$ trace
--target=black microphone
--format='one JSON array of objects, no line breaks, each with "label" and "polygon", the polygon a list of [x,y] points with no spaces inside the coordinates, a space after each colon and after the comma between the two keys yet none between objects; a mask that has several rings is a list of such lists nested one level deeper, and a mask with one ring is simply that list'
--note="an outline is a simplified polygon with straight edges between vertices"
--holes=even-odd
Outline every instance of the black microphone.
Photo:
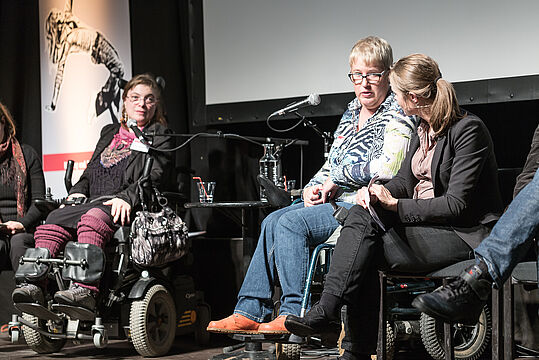
[{"label": "black microphone", "polygon": [[135,120],[129,118],[126,124],[135,134],[137,138],[138,138],[140,142],[146,145],[149,145],[147,139],[140,129],[138,127]]},{"label": "black microphone", "polygon": [[162,91],[165,89],[166,83],[165,79],[161,76],[157,76],[156,79],[157,84],[160,86]]},{"label": "black microphone", "polygon": [[293,103],[279,110],[272,113],[269,117],[271,117],[277,115],[283,115],[290,112],[293,112],[301,108],[309,106],[317,106],[321,101],[320,96],[317,94],[310,94],[307,98],[298,102]]}]

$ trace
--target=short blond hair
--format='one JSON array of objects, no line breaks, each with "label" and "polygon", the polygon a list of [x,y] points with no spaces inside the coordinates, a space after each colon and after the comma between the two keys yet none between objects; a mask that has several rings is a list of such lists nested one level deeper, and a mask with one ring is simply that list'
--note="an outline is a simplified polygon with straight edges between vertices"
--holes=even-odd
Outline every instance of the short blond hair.
[{"label": "short blond hair", "polygon": [[369,64],[376,65],[382,65],[383,69],[388,70],[391,66],[393,62],[393,57],[392,48],[386,40],[376,36],[368,36],[358,41],[353,47],[350,53],[349,58],[350,67],[354,62],[361,58],[364,61]]}]

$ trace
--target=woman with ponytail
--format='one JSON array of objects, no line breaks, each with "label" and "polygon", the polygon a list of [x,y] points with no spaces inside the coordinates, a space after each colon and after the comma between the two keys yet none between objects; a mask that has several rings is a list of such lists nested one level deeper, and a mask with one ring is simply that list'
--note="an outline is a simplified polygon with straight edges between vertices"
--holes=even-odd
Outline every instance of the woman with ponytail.
[{"label": "woman with ponytail", "polygon": [[[413,54],[401,59],[394,64],[389,74],[391,86],[405,114],[419,116],[421,121],[401,168],[395,177],[384,185],[376,184],[358,190],[357,205],[351,208],[336,245],[330,269],[321,298],[303,318],[288,316],[284,324],[291,332],[301,336],[309,336],[321,333],[339,319],[340,306],[348,304],[346,334],[341,347],[345,348],[344,359],[369,359],[376,348],[379,289],[377,270],[381,268],[414,273],[427,273],[460,261],[473,258],[473,250],[486,237],[503,208],[498,188],[497,167],[491,138],[485,125],[478,117],[460,109],[453,86],[443,78],[437,63],[425,54]],[[382,221],[375,222],[369,212],[368,207],[373,207]]]}]

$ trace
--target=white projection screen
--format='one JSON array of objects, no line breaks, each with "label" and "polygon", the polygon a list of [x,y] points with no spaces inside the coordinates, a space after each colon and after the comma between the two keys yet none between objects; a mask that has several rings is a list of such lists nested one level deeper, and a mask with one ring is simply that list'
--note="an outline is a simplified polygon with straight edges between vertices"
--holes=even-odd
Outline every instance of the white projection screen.
[{"label": "white projection screen", "polygon": [[410,53],[422,52],[437,60],[445,78],[453,82],[459,82],[539,74],[539,43],[535,40],[539,34],[539,0],[502,1],[494,0],[406,0],[366,1],[346,0],[203,0],[205,68],[206,81],[205,92],[207,105],[298,97],[312,93],[327,94],[351,92],[352,88],[347,78],[349,50],[357,40],[368,35],[377,35],[389,41],[393,48],[395,60]]}]

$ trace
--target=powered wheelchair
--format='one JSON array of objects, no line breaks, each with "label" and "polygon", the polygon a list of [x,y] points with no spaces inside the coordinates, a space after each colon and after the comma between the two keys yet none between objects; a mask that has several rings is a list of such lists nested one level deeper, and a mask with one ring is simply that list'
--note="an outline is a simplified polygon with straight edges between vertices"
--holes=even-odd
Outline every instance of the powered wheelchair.
[{"label": "powered wheelchair", "polygon": [[[129,339],[138,353],[143,356],[161,356],[169,351],[176,336],[194,332],[195,342],[202,345],[209,343],[209,334],[205,331],[211,317],[209,304],[205,303],[203,293],[195,290],[194,282],[191,277],[182,273],[192,260],[190,253],[176,261],[157,267],[143,267],[136,264],[130,255],[130,227],[121,226],[103,250],[95,245],[68,242],[62,256],[51,259],[47,249],[29,248],[21,261],[16,276],[18,282],[49,281],[43,303],[18,303],[14,306],[22,312],[22,316],[14,314],[8,326],[12,342],[17,342],[22,331],[26,342],[36,353],[52,353],[61,350],[67,340],[90,340],[98,348],[106,347],[109,339]],[[95,310],[55,303],[53,296],[56,291],[68,288],[70,282],[94,283],[101,279]],[[146,197],[150,205],[158,201],[161,206],[166,206],[167,200],[148,184],[148,176],[143,175],[139,183],[146,182],[140,195]],[[40,200],[40,207],[52,210],[60,204],[50,200]]]}]

